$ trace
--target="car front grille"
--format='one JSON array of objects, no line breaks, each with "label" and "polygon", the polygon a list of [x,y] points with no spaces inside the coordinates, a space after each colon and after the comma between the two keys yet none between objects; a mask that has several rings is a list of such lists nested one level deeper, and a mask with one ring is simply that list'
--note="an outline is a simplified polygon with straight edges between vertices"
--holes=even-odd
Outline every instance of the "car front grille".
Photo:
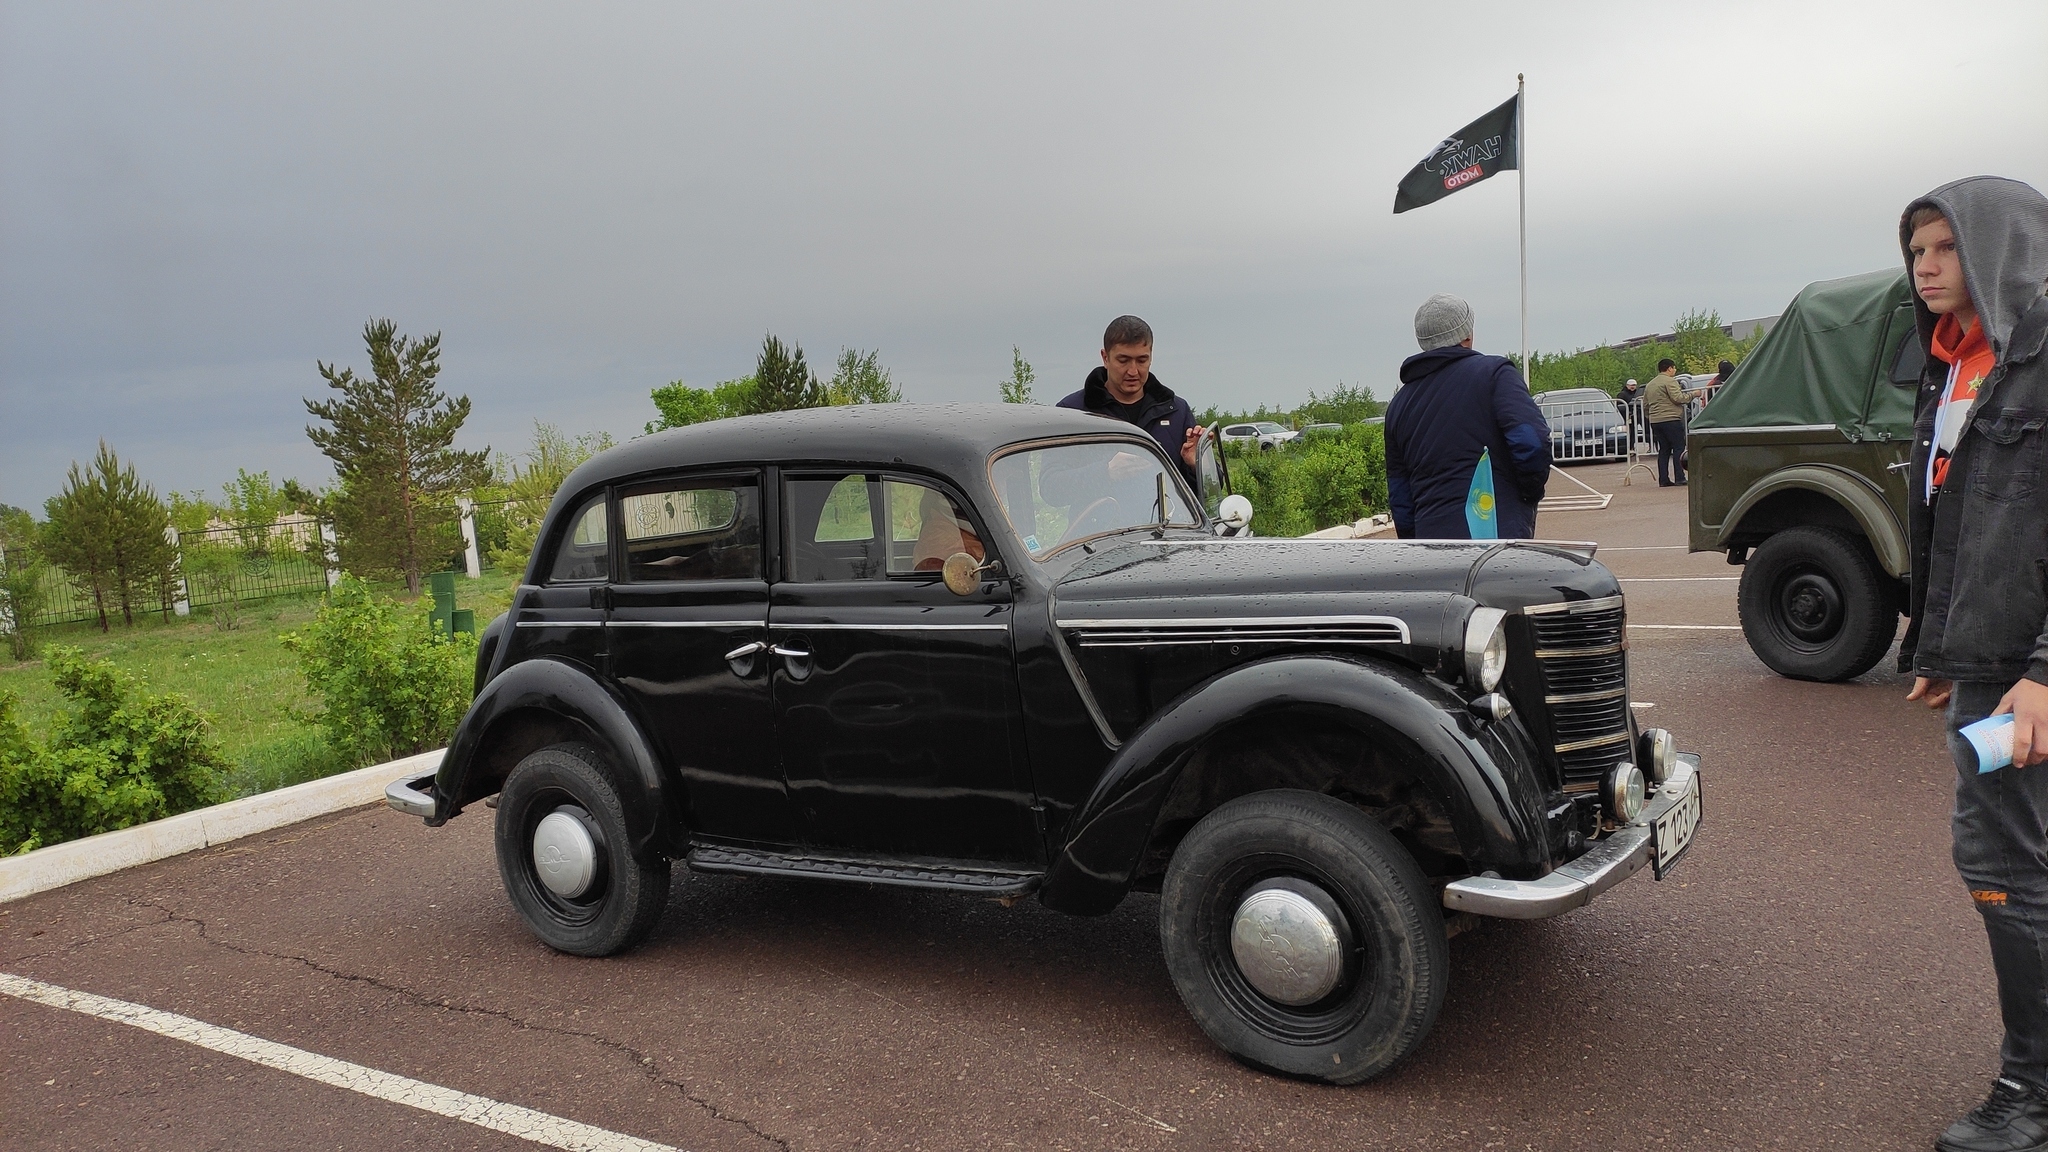
[{"label": "car front grille", "polygon": [[1567,793],[1597,792],[1606,773],[1616,764],[1629,758],[1630,742],[1624,638],[1625,612],[1619,597],[1525,608],[1532,631],[1555,753]]}]

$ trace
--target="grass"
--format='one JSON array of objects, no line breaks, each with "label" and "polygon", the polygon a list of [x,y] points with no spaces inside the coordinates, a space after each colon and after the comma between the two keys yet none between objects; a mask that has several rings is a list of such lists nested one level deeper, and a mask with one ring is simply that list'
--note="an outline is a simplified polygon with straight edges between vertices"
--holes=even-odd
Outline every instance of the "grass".
[{"label": "grass", "polygon": [[[310,621],[320,602],[318,596],[303,595],[252,602],[242,607],[237,628],[218,630],[208,609],[196,609],[191,617],[164,622],[159,616],[102,634],[94,622],[56,626],[37,631],[39,644],[74,646],[136,675],[152,689],[182,694],[207,715],[227,757],[236,765],[225,782],[233,795],[246,796],[354,768],[329,747],[314,722],[320,702],[309,695],[295,658],[280,642],[281,635]],[[0,660],[0,691],[11,691],[21,699],[21,715],[39,737],[66,706],[39,659],[17,664]],[[487,569],[478,581],[457,580],[456,605],[474,609],[479,629],[507,608],[519,576]],[[400,581],[377,585],[378,591],[410,603]]]}]

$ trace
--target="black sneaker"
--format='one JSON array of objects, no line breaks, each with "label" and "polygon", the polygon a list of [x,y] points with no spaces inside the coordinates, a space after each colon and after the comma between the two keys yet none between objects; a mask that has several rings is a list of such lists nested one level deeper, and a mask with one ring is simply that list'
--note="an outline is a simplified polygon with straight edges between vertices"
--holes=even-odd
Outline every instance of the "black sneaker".
[{"label": "black sneaker", "polygon": [[1995,1082],[1989,1098],[1966,1116],[1953,1124],[1936,1140],[1935,1147],[1942,1152],[2048,1152],[2048,1091],[2005,1077],[2000,1077]]}]

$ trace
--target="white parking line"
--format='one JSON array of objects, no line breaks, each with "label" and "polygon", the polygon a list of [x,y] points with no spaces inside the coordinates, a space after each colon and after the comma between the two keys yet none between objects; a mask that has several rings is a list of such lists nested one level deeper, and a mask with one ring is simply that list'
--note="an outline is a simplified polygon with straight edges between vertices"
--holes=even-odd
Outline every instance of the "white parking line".
[{"label": "white parking line", "polygon": [[0,972],[0,992],[27,1001],[132,1026],[307,1079],[511,1135],[543,1146],[580,1152],[680,1152],[672,1147],[298,1049],[175,1014]]}]

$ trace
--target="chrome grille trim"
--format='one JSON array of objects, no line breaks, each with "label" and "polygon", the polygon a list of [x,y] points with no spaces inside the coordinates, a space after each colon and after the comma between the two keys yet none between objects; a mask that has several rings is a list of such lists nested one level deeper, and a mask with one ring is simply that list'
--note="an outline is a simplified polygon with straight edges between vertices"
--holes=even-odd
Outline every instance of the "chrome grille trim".
[{"label": "chrome grille trim", "polygon": [[1569,794],[1595,793],[1614,765],[1628,759],[1632,749],[1627,702],[1626,621],[1622,597],[1614,597],[1536,606],[1523,610],[1533,634],[1536,664],[1542,676],[1543,699],[1549,713],[1551,749],[1562,776],[1563,791]]},{"label": "chrome grille trim", "polygon": [[1620,608],[1624,602],[1624,597],[1619,595],[1593,599],[1527,606],[1520,610],[1527,616],[1547,615],[1561,613],[1577,615],[1612,608]]}]

